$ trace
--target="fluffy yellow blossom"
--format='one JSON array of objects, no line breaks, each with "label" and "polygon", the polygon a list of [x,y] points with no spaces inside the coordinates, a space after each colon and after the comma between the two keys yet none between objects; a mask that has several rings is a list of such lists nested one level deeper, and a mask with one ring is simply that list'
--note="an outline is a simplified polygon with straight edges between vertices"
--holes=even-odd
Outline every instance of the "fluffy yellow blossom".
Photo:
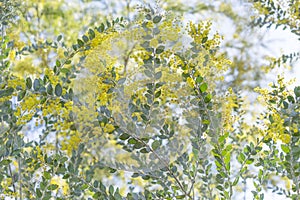
[{"label": "fluffy yellow blossom", "polygon": [[192,88],[194,88],[195,84],[195,81],[190,77],[188,77],[187,80],[187,84]]},{"label": "fluffy yellow blossom", "polygon": [[9,52],[9,57],[10,61],[13,61],[14,60],[16,56],[16,52],[13,50]]},{"label": "fluffy yellow blossom", "polygon": [[65,179],[63,179],[59,176],[55,176],[51,178],[50,184],[58,185],[58,188],[54,191],[60,190],[61,190],[61,191],[63,195],[67,195],[68,194],[70,189],[69,190],[69,186]]},{"label": "fluffy yellow blossom", "polygon": [[290,142],[291,138],[292,137],[288,134],[281,134],[279,137],[279,138],[283,143],[288,144]]},{"label": "fluffy yellow blossom", "polygon": [[67,133],[70,135],[71,133],[71,137],[66,137],[62,142],[62,150],[66,150],[69,155],[72,151],[73,150],[78,148],[78,144],[82,141],[82,139],[78,132],[76,131],[77,132],[73,132],[69,133],[71,132]]},{"label": "fluffy yellow blossom", "polygon": [[103,132],[106,133],[110,133],[115,130],[115,128],[112,124],[108,124],[104,125],[104,123],[101,123],[101,125],[103,128]]}]

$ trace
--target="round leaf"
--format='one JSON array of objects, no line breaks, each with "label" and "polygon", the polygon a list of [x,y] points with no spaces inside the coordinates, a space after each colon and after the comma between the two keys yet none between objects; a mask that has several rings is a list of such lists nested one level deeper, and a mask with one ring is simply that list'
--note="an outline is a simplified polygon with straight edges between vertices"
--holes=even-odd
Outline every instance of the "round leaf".
[{"label": "round leaf", "polygon": [[151,146],[153,150],[155,150],[160,146],[160,142],[157,140],[155,140],[152,144]]},{"label": "round leaf", "polygon": [[57,96],[61,96],[62,94],[62,88],[60,84],[57,84],[55,87],[55,95]]},{"label": "round leaf", "polygon": [[31,78],[28,77],[26,80],[26,87],[27,89],[31,89],[32,87],[32,82]]},{"label": "round leaf", "polygon": [[159,23],[161,21],[162,17],[160,16],[155,16],[153,19],[154,24],[155,23]]}]

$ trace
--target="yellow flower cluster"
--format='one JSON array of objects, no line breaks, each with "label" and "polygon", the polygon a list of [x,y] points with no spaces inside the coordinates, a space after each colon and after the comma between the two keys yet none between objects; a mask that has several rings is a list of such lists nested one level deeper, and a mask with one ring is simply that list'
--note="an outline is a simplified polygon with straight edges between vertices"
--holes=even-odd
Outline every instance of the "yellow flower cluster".
[{"label": "yellow flower cluster", "polygon": [[51,184],[58,185],[58,188],[55,190],[53,191],[61,190],[61,191],[63,195],[67,195],[68,194],[70,189],[69,190],[69,186],[65,179],[61,179],[63,178],[59,176],[55,176],[51,178],[50,183]]},{"label": "yellow flower cluster", "polygon": [[163,42],[168,41],[178,41],[178,39],[180,35],[180,28],[177,24],[176,26],[176,18],[175,20],[174,16],[168,16],[168,18],[163,21],[158,27],[160,31],[160,38]]},{"label": "yellow flower cluster", "polygon": [[187,78],[187,85],[188,83],[189,87],[194,88],[195,87],[195,83],[194,79],[193,79],[190,77]]},{"label": "yellow flower cluster", "polygon": [[45,162],[43,152],[39,146],[36,147],[37,155],[37,159],[43,163]]},{"label": "yellow flower cluster", "polygon": [[253,3],[254,7],[259,13],[260,14],[264,15],[268,15],[269,12],[267,8],[260,2],[257,2]]},{"label": "yellow flower cluster", "polygon": [[14,76],[15,75],[20,78],[22,78],[27,75],[34,74],[41,74],[41,72],[42,72],[40,68],[33,65],[34,61],[34,58],[32,57],[28,57],[22,57],[22,59],[15,60],[14,66],[12,68],[14,72]]},{"label": "yellow flower cluster", "polygon": [[[264,104],[270,104],[267,102],[271,101],[274,102],[278,102],[280,98],[286,99],[288,95],[289,96],[290,95],[288,90],[287,87],[292,84],[295,80],[296,79],[292,79],[286,82],[283,77],[284,76],[278,75],[277,80],[277,84],[273,83],[270,83],[268,86],[274,88],[271,90],[264,88],[257,87],[253,90],[261,95],[258,98],[258,100]],[[272,109],[273,105],[269,105],[269,108]]]},{"label": "yellow flower cluster", "polygon": [[279,103],[282,99],[284,100],[288,98],[289,92],[286,87],[291,84],[293,80],[286,82],[283,77],[284,76],[278,75],[277,84],[273,83],[268,84],[272,89],[273,90],[269,90],[265,88],[255,88],[254,91],[260,93],[259,99],[263,104],[267,105],[268,110],[271,117],[271,122],[268,120],[264,120],[265,125],[266,123],[267,128],[266,132],[267,136],[267,138],[271,138],[275,141],[280,140],[284,143],[289,143],[291,139],[289,132],[294,131],[292,132],[298,131],[297,125],[289,125],[289,127],[285,126],[284,123],[284,117],[279,114],[278,111],[279,108],[277,107]]},{"label": "yellow flower cluster", "polygon": [[279,139],[283,142],[285,143],[289,143],[291,138],[290,135],[285,133],[284,118],[283,120],[279,114],[272,113],[274,114],[271,115],[274,122],[272,123],[268,123],[267,138],[272,138],[276,143],[277,139]]},{"label": "yellow flower cluster", "polygon": [[102,128],[104,133],[110,133],[114,131],[115,129],[115,127],[111,124],[106,124],[102,123],[100,124]]},{"label": "yellow flower cluster", "polygon": [[44,75],[48,76],[49,79],[51,84],[55,86],[55,85],[59,83],[59,77],[54,74],[53,70],[49,69],[50,68],[45,68],[44,71]]},{"label": "yellow flower cluster", "polygon": [[198,44],[202,44],[204,48],[208,50],[216,48],[220,45],[221,39],[224,39],[217,33],[215,33],[212,38],[213,39],[208,39],[211,28],[212,23],[209,21],[202,21],[197,25],[196,25],[191,22],[189,24],[188,32],[191,37],[193,38],[194,42]]},{"label": "yellow flower cluster", "polygon": [[81,137],[78,131],[69,131],[64,133],[66,133],[66,135],[64,139],[63,139],[61,143],[62,149],[63,150],[64,150],[70,155],[72,151],[73,150],[78,148],[78,144],[82,141],[82,135]]},{"label": "yellow flower cluster", "polygon": [[[10,189],[12,186],[12,178],[5,178],[5,179],[1,181],[1,187],[3,188],[2,190],[4,194],[5,195],[12,196],[16,196],[16,193],[13,193],[11,189]],[[1,197],[4,199],[4,196]]]},{"label": "yellow flower cluster", "polygon": [[118,34],[114,32],[104,33],[95,32],[95,37],[91,42],[90,47],[91,45],[91,51],[96,50],[97,50],[99,46],[103,46],[104,45],[108,47],[109,48],[105,50],[109,50],[111,49],[110,44],[111,40]]},{"label": "yellow flower cluster", "polygon": [[236,94],[232,91],[232,88],[229,88],[227,93],[223,101],[222,102],[222,120],[223,126],[225,131],[229,131],[230,132],[234,130],[233,125],[238,119],[237,116],[232,115],[234,108],[238,107],[237,102],[237,98]]},{"label": "yellow flower cluster", "polygon": [[56,114],[59,113],[61,108],[60,103],[58,97],[57,99],[53,99],[46,101],[46,105],[45,103],[42,107],[43,116],[47,116],[52,114]]},{"label": "yellow flower cluster", "polygon": [[16,77],[12,79],[9,79],[7,82],[7,83],[9,87],[16,88],[17,86],[21,86],[24,90],[25,86],[25,82],[23,78],[20,78]]},{"label": "yellow flower cluster", "polygon": [[21,125],[25,124],[29,121],[31,120],[37,109],[38,109],[42,106],[39,103],[39,98],[37,95],[33,94],[30,96],[29,96],[20,103],[16,109],[15,116],[19,118],[18,119],[16,123],[17,125]]}]

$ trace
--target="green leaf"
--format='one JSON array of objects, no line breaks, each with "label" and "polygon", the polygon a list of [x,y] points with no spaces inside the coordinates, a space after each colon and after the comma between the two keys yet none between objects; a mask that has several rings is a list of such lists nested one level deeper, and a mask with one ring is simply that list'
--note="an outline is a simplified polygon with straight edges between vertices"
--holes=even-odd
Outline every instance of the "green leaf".
[{"label": "green leaf", "polygon": [[10,87],[4,90],[0,90],[0,98],[3,97],[12,95],[14,91],[14,88]]},{"label": "green leaf", "polygon": [[202,38],[202,42],[201,40],[202,43],[206,43],[208,39],[208,37],[206,37]]},{"label": "green leaf", "polygon": [[155,16],[153,19],[153,21],[155,24],[160,22],[162,18],[162,16]]},{"label": "green leaf", "polygon": [[51,84],[50,83],[47,87],[47,93],[50,95],[54,94],[53,93],[53,88]]},{"label": "green leaf", "polygon": [[0,162],[0,166],[3,165],[9,165],[12,161],[8,159],[5,159]]},{"label": "green leaf", "polygon": [[203,77],[199,76],[196,78],[196,82],[199,83],[201,83],[203,81]]},{"label": "green leaf", "polygon": [[146,49],[146,48],[150,48],[149,47],[150,42],[149,41],[145,41],[145,42],[141,44],[142,47]]},{"label": "green leaf", "polygon": [[84,151],[84,147],[85,147],[83,143],[80,143],[78,149],[78,154],[77,152],[78,155],[82,153]]},{"label": "green leaf", "polygon": [[86,44],[89,40],[89,39],[86,35],[84,35],[83,34],[82,39]]},{"label": "green leaf", "polygon": [[104,31],[105,27],[105,26],[102,22],[101,24],[97,29],[98,32],[101,33]]},{"label": "green leaf", "polygon": [[95,32],[91,29],[88,30],[89,38],[91,40],[95,38]]},{"label": "green leaf", "polygon": [[62,35],[59,35],[57,38],[57,42],[60,42],[62,38]]},{"label": "green leaf", "polygon": [[144,17],[148,20],[151,20],[152,18],[150,14],[148,14]]},{"label": "green leaf", "polygon": [[161,45],[157,47],[155,52],[156,54],[160,54],[164,51],[165,47],[166,46]]},{"label": "green leaf", "polygon": [[151,107],[147,104],[144,104],[144,108],[147,110],[150,110]]},{"label": "green leaf", "polygon": [[52,179],[51,178],[51,174],[49,172],[45,171],[43,175],[44,178],[48,180]]},{"label": "green leaf", "polygon": [[125,83],[126,79],[127,78],[122,78],[118,80],[118,84],[121,85],[124,83]]},{"label": "green leaf", "polygon": [[155,79],[160,79],[162,76],[162,72],[160,71],[155,74]]},{"label": "green leaf", "polygon": [[137,142],[137,140],[133,138],[130,138],[128,141],[129,144],[136,144]]},{"label": "green leaf", "polygon": [[39,190],[37,187],[36,192],[38,198],[42,197],[42,191],[41,193],[40,188]]},{"label": "green leaf", "polygon": [[[71,63],[73,61],[69,60],[66,60],[68,61],[65,61],[66,66],[67,65]],[[63,69],[65,69],[64,67]]]},{"label": "green leaf", "polygon": [[288,101],[292,103],[294,103],[295,102],[294,97],[289,95],[290,96],[287,96]]},{"label": "green leaf", "polygon": [[110,28],[111,27],[111,23],[108,21],[106,21],[107,27]]},{"label": "green leaf", "polygon": [[135,172],[136,173],[132,173],[134,174],[130,177],[134,178],[139,177],[140,174]]},{"label": "green leaf", "polygon": [[109,195],[110,193],[113,197],[114,189],[112,185],[111,184],[109,187]]},{"label": "green leaf", "polygon": [[62,94],[62,88],[60,84],[57,84],[55,87],[55,95],[57,96],[61,96]]},{"label": "green leaf", "polygon": [[296,97],[300,97],[300,86],[298,86],[294,88],[294,92],[296,96]]},{"label": "green leaf", "polygon": [[185,197],[185,195],[178,195],[174,198],[179,199],[184,199]]},{"label": "green leaf", "polygon": [[205,103],[209,103],[211,101],[212,97],[212,96],[213,95],[209,94],[205,96],[204,101]]},{"label": "green leaf", "polygon": [[146,76],[147,76],[151,78],[153,75],[151,72],[152,71],[146,70],[144,72]]},{"label": "green leaf", "polygon": [[150,178],[150,176],[148,175],[142,175],[142,179],[145,180],[149,180]]},{"label": "green leaf", "polygon": [[235,179],[232,186],[236,186],[239,180],[239,177],[235,178]]},{"label": "green leaf", "polygon": [[97,188],[98,188],[99,184],[99,181],[95,180],[93,184],[94,187]]},{"label": "green leaf", "polygon": [[288,153],[290,152],[290,149],[287,145],[281,144],[281,148],[283,152]]},{"label": "green leaf", "polygon": [[77,40],[78,46],[80,47],[84,46],[84,42],[82,40],[78,39]]},{"label": "green leaf", "polygon": [[66,68],[61,68],[60,72],[66,74],[70,72],[70,70]]},{"label": "green leaf", "polygon": [[72,100],[74,96],[74,93],[71,87],[69,90],[69,96],[70,100]]},{"label": "green leaf", "polygon": [[246,164],[251,164],[255,161],[254,160],[253,158],[249,158],[246,162]]},{"label": "green leaf", "polygon": [[222,186],[221,185],[217,185],[217,187],[216,188],[221,191],[223,191],[224,190]]},{"label": "green leaf", "polygon": [[125,133],[124,133],[118,137],[120,138],[118,139],[125,140],[127,139],[131,136],[129,134]]},{"label": "green leaf", "polygon": [[35,91],[38,91],[40,89],[41,85],[39,79],[35,79],[34,82],[33,87]]},{"label": "green leaf", "polygon": [[78,45],[72,45],[73,50],[76,51],[77,51],[78,47]]},{"label": "green leaf", "polygon": [[63,174],[65,175],[61,178],[66,179],[67,179],[71,176],[68,174]]},{"label": "green leaf", "polygon": [[61,66],[61,62],[58,60],[56,60],[56,66],[59,67]]},{"label": "green leaf", "polygon": [[88,184],[84,184],[81,186],[81,190],[85,190],[90,186]]},{"label": "green leaf", "polygon": [[152,149],[155,150],[161,145],[160,142],[161,141],[155,140],[151,145]]},{"label": "green leaf", "polygon": [[146,148],[144,148],[139,151],[142,153],[149,153],[149,150]]},{"label": "green leaf", "polygon": [[26,93],[26,90],[23,90],[19,92],[18,95],[17,100],[20,101],[23,99]]},{"label": "green leaf", "polygon": [[148,119],[146,115],[142,114],[141,117],[144,121],[148,121]]},{"label": "green leaf", "polygon": [[161,90],[159,90],[159,91],[155,93],[155,98],[158,98],[161,94]]},{"label": "green leaf", "polygon": [[58,185],[56,184],[53,184],[49,185],[47,189],[50,190],[54,190],[58,188]]},{"label": "green leaf", "polygon": [[239,162],[242,163],[245,161],[245,155],[242,153],[240,153],[237,159],[238,159]]},{"label": "green leaf", "polygon": [[290,105],[285,101],[283,101],[284,109],[288,109],[288,105]]},{"label": "green leaf", "polygon": [[31,78],[28,77],[26,80],[26,87],[27,89],[31,89],[32,87],[32,82]]},{"label": "green leaf", "polygon": [[117,188],[115,193],[114,196],[115,200],[122,200],[123,199],[119,192],[119,188]]},{"label": "green leaf", "polygon": [[204,83],[200,85],[200,89],[202,93],[206,91],[208,87],[207,84],[208,83]]},{"label": "green leaf", "polygon": [[144,145],[142,142],[138,142],[132,147],[135,149],[139,149],[145,146]]}]

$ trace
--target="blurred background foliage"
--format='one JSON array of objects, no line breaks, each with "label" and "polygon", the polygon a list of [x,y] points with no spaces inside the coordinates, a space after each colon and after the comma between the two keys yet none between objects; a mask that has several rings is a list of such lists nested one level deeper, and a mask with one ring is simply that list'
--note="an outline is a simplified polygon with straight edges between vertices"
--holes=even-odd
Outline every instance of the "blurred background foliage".
[{"label": "blurred background foliage", "polygon": [[[40,1],[30,0],[20,1],[0,0],[0,18],[1,34],[0,95],[0,164],[1,198],[8,197],[19,199],[78,199],[82,198],[105,199],[145,199],[237,199],[246,194],[249,179],[254,179],[253,197],[257,199],[263,199],[264,192],[261,187],[270,188],[277,193],[293,199],[299,199],[299,124],[299,87],[288,91],[288,84],[279,75],[271,87],[273,91],[255,87],[264,86],[269,74],[276,75],[278,68],[293,66],[299,58],[299,51],[286,53],[282,55],[273,55],[274,41],[266,28],[283,29],[287,35],[291,34],[299,39],[300,10],[299,0],[274,1],[270,0],[252,1],[228,0],[204,1],[164,0],[157,1],[113,0],[81,0]],[[217,46],[218,54],[210,53],[209,62],[224,63],[220,70],[213,68],[209,71],[204,70],[197,75],[183,73],[183,81],[197,89],[206,109],[199,111],[199,117],[208,121],[208,125],[204,125],[201,137],[194,126],[194,132],[190,138],[192,147],[175,161],[156,171],[146,173],[142,171],[130,172],[115,169],[105,165],[95,154],[95,138],[87,139],[90,135],[84,136],[74,122],[73,110],[74,96],[74,79],[85,68],[86,60],[93,46],[99,46],[106,36],[118,38],[118,34],[125,30],[142,30],[142,21],[150,17],[153,22],[156,16],[177,16],[173,23],[183,23],[181,32],[192,30],[189,20],[198,25],[207,20],[213,23],[205,29],[213,45]],[[119,129],[110,115],[103,107],[101,111],[100,129],[106,134]],[[252,105],[257,102],[252,97],[254,88],[262,97],[259,103],[265,111],[257,116]],[[174,60],[197,71],[192,64],[193,59],[189,52]],[[141,144],[122,132],[117,132],[125,141],[132,142],[133,149]],[[133,51],[141,51],[136,47],[127,50],[123,60],[125,66]],[[114,75],[114,68],[107,72],[115,82],[120,83],[122,79]],[[217,31],[224,38],[219,45],[214,35]],[[205,45],[208,39],[203,39],[203,32],[197,34]],[[162,131],[169,132],[171,127],[163,126]],[[159,93],[155,93],[156,98],[161,98]],[[286,51],[289,51],[289,45],[285,45]],[[94,62],[95,67],[103,65]],[[209,75],[215,73],[218,79]],[[102,88],[107,93],[110,88]],[[161,19],[156,18],[158,24]],[[231,61],[230,66],[226,59]]]}]

